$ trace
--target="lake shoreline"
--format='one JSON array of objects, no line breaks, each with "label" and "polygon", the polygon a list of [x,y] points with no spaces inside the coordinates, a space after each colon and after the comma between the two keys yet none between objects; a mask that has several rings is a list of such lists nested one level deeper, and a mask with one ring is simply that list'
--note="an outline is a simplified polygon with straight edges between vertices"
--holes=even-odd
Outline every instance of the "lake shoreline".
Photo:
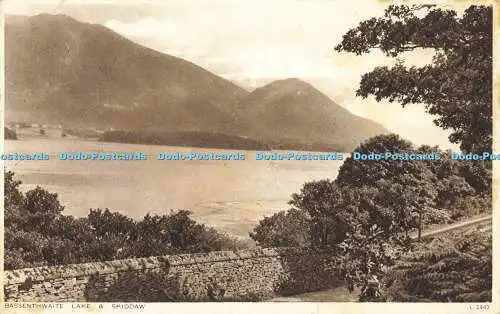
[{"label": "lake shoreline", "polygon": [[305,152],[330,152],[351,151],[346,146],[328,143],[304,143],[291,139],[284,139],[280,141],[272,141],[260,139],[255,139],[244,136],[210,132],[197,132],[193,131],[179,132],[131,131],[105,131],[101,133],[68,129],[56,129],[46,128],[41,135],[38,128],[22,128],[14,130],[18,138],[7,138],[7,140],[25,140],[30,139],[95,141],[106,143],[133,144],[142,145],[169,146],[214,149],[226,149],[250,151],[269,151],[291,150]]},{"label": "lake shoreline", "polygon": [[[154,157],[144,161],[115,162],[107,160],[79,161],[61,161],[56,158],[40,161],[5,161],[6,168],[15,172],[18,179],[22,181],[23,190],[40,186],[58,195],[68,214],[78,217],[86,216],[90,208],[106,208],[123,213],[135,219],[139,219],[147,213],[158,214],[167,213],[171,210],[182,209],[191,210],[197,221],[234,235],[248,237],[248,232],[264,217],[289,208],[287,202],[292,194],[300,190],[304,182],[335,177],[343,161],[329,160],[255,160],[252,151],[246,151],[248,159],[240,161],[214,160],[165,161],[156,159],[157,153],[162,151],[195,152],[203,152],[209,150],[204,148],[180,147],[115,143],[109,143],[87,140],[71,140],[60,138],[21,137],[20,140],[6,140],[4,150],[22,153],[41,152],[99,152],[140,151]],[[229,153],[233,151],[221,149],[209,149],[214,152]]]}]

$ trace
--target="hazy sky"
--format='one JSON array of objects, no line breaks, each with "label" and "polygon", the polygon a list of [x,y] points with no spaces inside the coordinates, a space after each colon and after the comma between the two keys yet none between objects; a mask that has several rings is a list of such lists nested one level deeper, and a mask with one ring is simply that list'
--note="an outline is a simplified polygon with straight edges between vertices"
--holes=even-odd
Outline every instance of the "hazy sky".
[{"label": "hazy sky", "polygon": [[[340,42],[343,34],[363,20],[382,15],[387,5],[385,1],[297,0],[246,0],[220,1],[216,0],[180,1],[159,0],[155,1],[125,1],[53,0],[37,1],[7,0],[4,4],[4,13],[11,14],[63,13],[82,21],[102,24],[132,40],[160,51],[189,60],[215,73],[250,89],[260,86],[276,79],[295,77],[308,81],[335,101],[354,113],[381,123],[391,130],[418,144],[435,144],[448,148],[457,148],[447,140],[448,133],[433,125],[431,116],[425,113],[422,105],[413,105],[403,109],[399,104],[378,103],[372,98],[362,99],[354,95],[362,74],[368,72],[378,65],[390,65],[395,61],[385,57],[378,51],[362,56],[334,52],[333,47]],[[420,51],[404,57],[407,63],[421,65],[430,61],[433,52]],[[461,10],[468,4],[461,2],[460,7],[448,5],[446,7]]]}]

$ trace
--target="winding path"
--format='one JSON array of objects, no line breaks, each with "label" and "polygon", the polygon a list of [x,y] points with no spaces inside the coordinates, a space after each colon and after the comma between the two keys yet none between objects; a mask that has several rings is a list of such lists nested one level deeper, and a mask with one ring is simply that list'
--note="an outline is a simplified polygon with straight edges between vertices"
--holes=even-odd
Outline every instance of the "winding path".
[{"label": "winding path", "polygon": [[[355,291],[351,293],[344,287],[339,287],[331,289],[306,293],[293,296],[276,298],[270,301],[279,302],[357,302],[358,298],[359,292]],[[439,235],[444,233],[466,229],[470,229],[475,227],[485,231],[488,231],[492,229],[492,214],[484,214],[482,215],[474,216],[462,221],[449,225],[434,226],[423,231],[421,236],[422,238]],[[418,234],[416,232],[410,236],[414,239],[418,238]]]}]

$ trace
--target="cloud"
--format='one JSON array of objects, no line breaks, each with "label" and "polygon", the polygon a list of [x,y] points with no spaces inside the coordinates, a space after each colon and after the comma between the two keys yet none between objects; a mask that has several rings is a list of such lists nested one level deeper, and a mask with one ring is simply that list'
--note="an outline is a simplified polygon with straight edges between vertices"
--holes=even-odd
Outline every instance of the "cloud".
[{"label": "cloud", "polygon": [[[294,1],[278,1],[265,3],[259,1],[255,2],[223,2],[225,4],[200,2],[198,6],[192,6],[188,10],[178,2],[168,10],[168,16],[161,20],[145,19],[129,23],[113,20],[107,21],[106,26],[124,35],[146,43],[153,48],[185,58],[209,69],[231,74],[232,77],[250,78],[255,79],[271,77],[329,78],[333,80],[343,77],[361,75],[368,68],[378,64],[388,64],[392,62],[379,53],[372,54],[358,58],[345,54],[334,53],[333,49],[346,31],[362,19],[371,17],[376,12],[382,13],[385,6],[377,3],[356,4],[338,1],[316,1],[312,2]],[[216,58],[218,62],[210,62]]]}]

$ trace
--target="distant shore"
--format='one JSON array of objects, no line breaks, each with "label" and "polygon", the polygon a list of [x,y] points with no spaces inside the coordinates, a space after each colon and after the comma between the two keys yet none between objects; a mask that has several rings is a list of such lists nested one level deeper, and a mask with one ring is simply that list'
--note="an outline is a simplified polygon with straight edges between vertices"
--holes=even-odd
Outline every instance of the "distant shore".
[{"label": "distant shore", "polygon": [[134,144],[161,145],[172,146],[223,149],[256,150],[264,151],[281,150],[314,151],[322,152],[341,151],[347,151],[347,148],[340,145],[336,145],[320,143],[302,143],[291,140],[285,140],[281,142],[273,142],[258,140],[240,136],[230,135],[220,133],[198,132],[179,132],[171,133],[147,131],[106,131],[99,137],[99,141],[106,142],[112,142]]},{"label": "distant shore", "polygon": [[280,141],[269,141],[234,135],[212,132],[187,131],[181,132],[143,131],[109,130],[75,129],[71,128],[31,127],[25,127],[16,129],[19,132],[6,128],[5,135],[5,139],[11,140],[13,139],[36,138],[70,140],[88,140],[113,143],[151,145],[219,149],[226,149],[256,151],[288,150],[318,152],[349,151],[349,148],[344,145],[328,143],[306,143],[300,142],[294,139],[284,139]]},{"label": "distant shore", "polygon": [[9,140],[17,140],[17,135],[15,131],[13,131],[6,127],[4,127],[4,139]]},{"label": "distant shore", "polygon": [[271,148],[266,144],[261,142],[246,138],[218,133],[200,132],[180,132],[172,133],[148,131],[106,131],[99,137],[99,141],[106,142],[124,143],[133,144],[161,145],[172,146],[184,146],[204,148],[229,149],[252,150],[270,150]]}]

